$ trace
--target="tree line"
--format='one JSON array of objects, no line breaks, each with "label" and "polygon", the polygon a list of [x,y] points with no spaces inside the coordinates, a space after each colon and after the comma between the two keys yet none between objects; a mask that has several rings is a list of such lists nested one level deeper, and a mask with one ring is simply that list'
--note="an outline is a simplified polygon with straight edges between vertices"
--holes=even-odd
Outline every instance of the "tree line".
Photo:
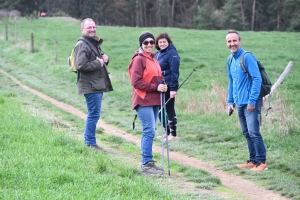
[{"label": "tree line", "polygon": [[40,12],[46,12],[48,16],[69,16],[80,19],[89,17],[94,19],[98,25],[104,25],[142,27],[174,27],[192,29],[215,30],[233,29],[247,31],[300,31],[300,0],[0,0],[0,9],[13,10],[18,10],[22,16],[32,16],[37,17]]}]

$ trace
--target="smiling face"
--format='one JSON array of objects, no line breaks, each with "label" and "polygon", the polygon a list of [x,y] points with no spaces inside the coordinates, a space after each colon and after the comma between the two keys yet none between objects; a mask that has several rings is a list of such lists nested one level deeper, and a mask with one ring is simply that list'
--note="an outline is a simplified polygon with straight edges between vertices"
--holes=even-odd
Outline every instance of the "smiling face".
[{"label": "smiling face", "polygon": [[142,48],[146,53],[151,54],[152,50],[153,52],[155,41],[151,38],[146,38],[142,43]]},{"label": "smiling face", "polygon": [[96,33],[96,29],[97,29],[94,21],[90,20],[86,20],[83,24],[83,27],[81,29],[82,34],[83,34],[89,37],[95,37]]},{"label": "smiling face", "polygon": [[166,38],[162,38],[158,40],[158,45],[160,49],[161,50],[162,50],[166,49],[169,45],[169,43],[167,39]]},{"label": "smiling face", "polygon": [[238,51],[240,49],[241,45],[241,40],[238,34],[236,33],[228,33],[226,37],[226,39],[227,45],[231,52],[234,53]]}]

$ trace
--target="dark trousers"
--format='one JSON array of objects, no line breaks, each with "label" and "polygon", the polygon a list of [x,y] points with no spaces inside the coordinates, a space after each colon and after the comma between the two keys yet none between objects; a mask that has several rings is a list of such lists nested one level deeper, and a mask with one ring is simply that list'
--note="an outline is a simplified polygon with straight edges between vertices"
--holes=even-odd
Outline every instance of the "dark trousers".
[{"label": "dark trousers", "polygon": [[[169,136],[170,132],[172,136],[176,136],[177,134],[176,129],[177,131],[177,118],[175,110],[175,98],[171,98],[169,101],[170,96],[170,89],[168,88],[167,92],[165,92],[163,96],[166,97],[163,99],[163,103],[164,102],[168,101],[168,102],[165,107],[166,108],[162,110],[162,113],[159,113],[159,118],[161,123],[162,122],[163,123],[163,127],[166,128],[166,125],[167,123],[167,133]],[[165,119],[166,119],[167,117],[168,124]],[[166,113],[166,117],[165,117],[165,115]],[[160,118],[164,117],[163,118],[163,119]],[[161,106],[160,109],[162,108]]]}]

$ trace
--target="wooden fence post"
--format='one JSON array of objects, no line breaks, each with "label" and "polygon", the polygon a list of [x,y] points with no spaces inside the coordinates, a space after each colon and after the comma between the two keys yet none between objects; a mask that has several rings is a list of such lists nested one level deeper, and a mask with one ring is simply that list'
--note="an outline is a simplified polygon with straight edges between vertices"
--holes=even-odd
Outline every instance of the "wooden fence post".
[{"label": "wooden fence post", "polygon": [[19,43],[18,42],[18,37],[17,24],[15,24],[15,44]]},{"label": "wooden fence post", "polygon": [[31,53],[34,53],[34,35],[35,34],[31,33]]},{"label": "wooden fence post", "polygon": [[5,38],[7,42],[8,40],[8,26],[9,25],[5,24]]},{"label": "wooden fence post", "polygon": [[55,57],[55,61],[59,60],[58,59],[57,48],[57,41],[55,37],[54,39],[54,43]]}]

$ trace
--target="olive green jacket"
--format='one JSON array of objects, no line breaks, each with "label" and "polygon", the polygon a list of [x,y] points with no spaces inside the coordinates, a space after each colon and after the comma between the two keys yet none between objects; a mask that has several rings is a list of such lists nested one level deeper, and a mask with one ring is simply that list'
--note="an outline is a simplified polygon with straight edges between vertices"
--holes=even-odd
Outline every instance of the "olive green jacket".
[{"label": "olive green jacket", "polygon": [[[76,44],[74,51],[75,59],[75,64],[77,71],[78,75],[77,80],[77,86],[78,94],[86,94],[91,93],[106,92],[113,91],[113,89],[107,69],[106,65],[109,63],[107,62],[102,68],[100,61],[96,59],[97,55],[100,59],[103,53],[101,50],[100,46],[103,40],[96,36],[95,38],[88,37],[83,35],[80,39],[84,39],[85,41],[79,40]],[[86,42],[87,40],[88,44]]]}]

